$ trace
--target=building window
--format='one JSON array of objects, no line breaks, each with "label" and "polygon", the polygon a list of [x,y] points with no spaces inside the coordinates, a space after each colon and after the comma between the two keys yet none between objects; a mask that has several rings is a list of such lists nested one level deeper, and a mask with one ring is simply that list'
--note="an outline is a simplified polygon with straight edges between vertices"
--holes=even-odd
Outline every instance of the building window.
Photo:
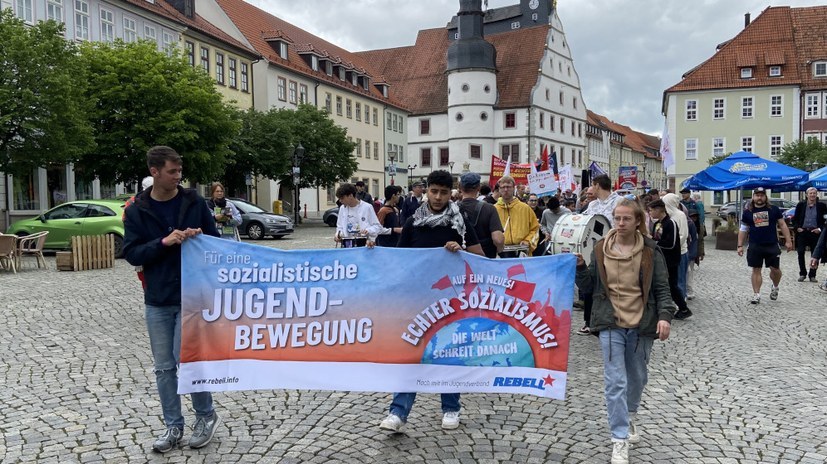
[{"label": "building window", "polygon": [[288,58],[288,45],[286,42],[280,41],[278,42],[279,46],[279,55],[281,59],[287,60]]},{"label": "building window", "polygon": [[747,137],[742,137],[741,140],[741,151],[752,152],[753,150],[753,137],[749,136]]},{"label": "building window", "polygon": [[308,102],[308,89],[307,85],[303,84],[299,84],[299,102],[303,104]]},{"label": "building window", "polygon": [[173,43],[175,39],[172,34],[166,31],[162,31],[162,46],[163,50],[168,56],[172,56],[175,51],[175,47]]},{"label": "building window", "polygon": [[297,104],[297,82],[293,81],[289,81],[289,102],[293,104]]},{"label": "building window", "polygon": [[345,70],[344,68],[340,66],[338,72],[338,76],[340,80],[344,81],[345,79]]},{"label": "building window", "polygon": [[685,139],[685,160],[697,160],[697,139]]},{"label": "building window", "polygon": [[210,73],[210,69],[209,48],[202,46],[200,48],[200,54],[201,66],[208,75]]},{"label": "building window", "polygon": [[777,77],[781,76],[781,66],[770,66],[769,71],[769,76],[772,77]]},{"label": "building window", "polygon": [[428,119],[420,119],[420,135],[430,135],[430,120]]},{"label": "building window", "polygon": [[325,101],[324,105],[325,109],[328,113],[332,113],[332,96],[329,92],[325,92]]},{"label": "building window", "polygon": [[57,22],[64,22],[63,15],[63,8],[61,0],[47,0],[47,19],[56,21]]},{"label": "building window", "polygon": [[561,106],[564,105],[564,95],[563,91],[560,91],[559,94],[559,103]]},{"label": "building window", "polygon": [[100,13],[101,41],[110,43],[114,41],[115,34],[114,31],[115,27],[114,20],[114,13],[105,9],[101,8]]},{"label": "building window", "polygon": [[713,119],[721,120],[725,118],[725,98],[718,98],[713,100]]},{"label": "building window", "polygon": [[342,97],[337,95],[336,100],[336,113],[338,116],[342,116]]},{"label": "building window", "polygon": [[325,71],[328,76],[332,76],[333,72],[333,66],[331,61],[325,61]]},{"label": "building window", "polygon": [[388,112],[387,114],[386,129],[389,130],[391,129],[392,125],[392,113]]},{"label": "building window", "polygon": [[740,75],[742,79],[746,79],[754,77],[753,76],[753,69],[750,67],[745,67],[740,69]]},{"label": "building window", "polygon": [[16,0],[17,11],[16,16],[20,19],[30,24],[34,23],[33,16],[33,0]]},{"label": "building window", "polygon": [[157,43],[157,39],[156,30],[153,26],[145,25],[144,30],[144,37],[145,39],[150,40]]},{"label": "building window", "polygon": [[555,130],[555,118],[554,116],[550,114],[549,117],[549,130],[552,132],[556,131]]},{"label": "building window", "polygon": [[814,77],[823,77],[827,76],[827,62],[823,61],[813,63],[813,73]]},{"label": "building window", "polygon": [[516,113],[512,112],[509,112],[504,114],[505,121],[504,121],[506,129],[511,128],[516,128]]},{"label": "building window", "polygon": [[779,117],[783,116],[782,106],[783,106],[783,95],[774,95],[770,97],[770,117]]},{"label": "building window", "polygon": [[123,25],[124,29],[123,36],[125,42],[129,43],[137,41],[137,31],[136,22],[134,19],[123,16]]},{"label": "building window", "polygon": [[544,124],[545,116],[544,112],[540,111],[539,114],[539,127],[540,129],[544,129]]},{"label": "building window", "polygon": [[821,97],[819,93],[808,93],[806,96],[806,118],[820,118],[820,101]]},{"label": "building window", "polygon": [[377,160],[379,159],[379,155],[380,153],[379,149],[378,142],[374,142],[373,144],[374,154],[374,159]]},{"label": "building window", "polygon": [[573,135],[575,135],[575,121],[571,121],[571,130],[570,134]]},{"label": "building window", "polygon": [[279,77],[277,79],[277,91],[278,99],[282,101],[286,101],[286,88],[287,82],[285,78]]},{"label": "building window", "polygon": [[188,62],[193,68],[195,65],[195,47],[194,43],[187,41],[186,43],[185,41],[185,46],[187,57]]},{"label": "building window", "polygon": [[312,70],[317,71],[319,71],[319,60],[317,56],[315,55],[311,55],[311,66]]},{"label": "building window", "polygon": [[[577,97],[573,97],[573,108],[576,109],[577,109]],[[570,72],[570,69],[569,70]]]},{"label": "building window", "polygon": [[449,157],[449,149],[446,147],[440,147],[439,150],[439,165],[442,166],[448,166],[450,160]]},{"label": "building window", "polygon": [[225,85],[224,60],[224,54],[216,52],[216,67],[215,71],[216,75],[216,82],[221,85]]},{"label": "building window", "polygon": [[696,100],[686,100],[685,105],[685,119],[688,121],[696,121],[697,117],[698,101]]},{"label": "building window", "polygon": [[364,109],[364,120],[366,124],[370,124],[371,115],[370,110],[370,106],[367,104],[365,104]]},{"label": "building window", "polygon": [[362,142],[361,138],[357,138],[355,143],[356,155],[357,157],[361,157],[362,150],[361,147],[361,142]]},{"label": "building window", "polygon": [[753,97],[742,97],[742,118],[753,118]]},{"label": "building window", "polygon": [[373,124],[374,126],[378,126],[378,120],[379,122],[378,113],[378,109],[374,108],[373,111]]},{"label": "building window", "polygon": [[12,207],[14,210],[35,211],[41,210],[40,195],[39,196],[40,185],[39,170],[36,168],[28,171],[24,174],[14,175],[12,185]]},{"label": "building window", "polygon": [[421,160],[420,165],[423,167],[430,167],[431,165],[431,149],[429,148],[422,148],[421,151]]},{"label": "building window", "polygon": [[249,90],[248,64],[241,62],[241,92],[248,92]]},{"label": "building window", "polygon": [[770,136],[770,155],[772,158],[776,158],[781,155],[783,143],[783,136],[779,135]]},{"label": "building window", "polygon": [[581,138],[582,138],[582,123],[578,123],[578,137]]},{"label": "building window", "polygon": [[469,152],[471,160],[472,159],[481,159],[481,145],[471,144],[469,148]]},{"label": "building window", "polygon": [[510,158],[512,163],[519,163],[520,144],[505,144],[501,146],[501,156],[503,160],[507,160]]},{"label": "building window", "polygon": [[75,0],[75,38],[79,40],[89,40],[89,6],[87,1],[81,0]]},{"label": "building window", "polygon": [[725,152],[725,139],[721,137],[717,137],[712,139],[712,143],[713,149],[712,155],[716,157],[723,156]]},{"label": "building window", "polygon": [[371,145],[370,141],[366,140],[365,141],[365,157],[366,159],[370,159],[371,155]]},{"label": "building window", "polygon": [[355,105],[355,120],[361,122],[361,104],[360,102],[356,102]]},{"label": "building window", "polygon": [[235,58],[229,58],[228,60],[229,88],[237,88],[237,69],[236,71],[237,62]]},{"label": "building window", "polygon": [[346,117],[348,118],[352,118],[352,100],[350,99],[346,99]]}]

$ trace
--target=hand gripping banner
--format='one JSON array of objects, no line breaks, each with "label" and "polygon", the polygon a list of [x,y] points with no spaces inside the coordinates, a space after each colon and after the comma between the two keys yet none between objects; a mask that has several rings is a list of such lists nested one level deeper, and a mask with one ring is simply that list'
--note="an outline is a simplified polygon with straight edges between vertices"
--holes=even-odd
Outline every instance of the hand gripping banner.
[{"label": "hand gripping banner", "polygon": [[441,248],[427,249],[364,248],[284,251],[200,235],[185,242],[182,248],[182,325],[179,393],[263,389],[306,389],[359,391],[448,393],[459,392],[522,393],[564,400],[574,286],[575,256],[568,254],[520,259],[489,259],[462,252],[453,254]]}]

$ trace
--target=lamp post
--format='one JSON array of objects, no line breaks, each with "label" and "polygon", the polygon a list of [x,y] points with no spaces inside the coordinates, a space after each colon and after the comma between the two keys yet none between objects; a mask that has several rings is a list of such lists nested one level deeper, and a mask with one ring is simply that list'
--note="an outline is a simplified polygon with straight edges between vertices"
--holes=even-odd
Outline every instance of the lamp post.
[{"label": "lamp post", "polygon": [[388,152],[388,156],[389,164],[388,168],[390,179],[390,185],[395,185],[395,179],[396,169],[395,162],[397,153],[392,151]]},{"label": "lamp post", "polygon": [[409,165],[407,165],[407,170],[409,171],[408,182],[409,189],[410,189],[412,185],[412,181],[413,171],[417,168],[417,164],[414,164],[412,167],[409,163]]},{"label": "lamp post", "polygon": [[294,149],[292,159],[293,174],[294,196],[294,224],[298,226],[300,219],[300,195],[299,191],[300,175],[300,166],[306,151],[300,142]]}]

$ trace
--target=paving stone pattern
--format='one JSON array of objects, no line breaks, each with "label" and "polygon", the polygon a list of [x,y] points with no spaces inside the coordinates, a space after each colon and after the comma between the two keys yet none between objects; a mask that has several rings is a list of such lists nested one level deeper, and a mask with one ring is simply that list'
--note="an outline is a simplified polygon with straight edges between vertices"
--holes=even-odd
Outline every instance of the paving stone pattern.
[{"label": "paving stone pattern", "polygon": [[[52,256],[49,271],[36,271],[30,263],[18,276],[0,270],[0,310],[4,317],[0,332],[0,462],[194,462],[325,463],[329,462],[552,463],[608,463],[611,450],[603,396],[602,363],[596,337],[572,336],[567,400],[562,402],[528,396],[469,394],[463,396],[462,426],[456,431],[441,431],[439,395],[420,395],[403,433],[391,435],[377,429],[390,401],[390,395],[296,390],[216,393],[217,409],[225,421],[210,445],[200,451],[183,448],[161,455],[150,452],[151,441],[163,429],[143,314],[142,295],[132,267],[120,259],[114,269],[73,273],[55,271]],[[629,451],[632,462],[673,463],[822,463],[827,461],[827,390],[825,293],[813,283],[798,283],[795,252],[782,256],[783,279],[779,300],[770,302],[768,278],[760,306],[750,305],[749,269],[733,251],[716,251],[711,241],[696,284],[698,298],[689,303],[696,316],[686,321],[675,321],[670,341],[655,344],[650,364],[650,378],[639,417],[643,440]],[[330,248],[331,228],[302,226],[292,238],[258,242],[278,248]],[[188,438],[194,417],[186,399]],[[583,313],[574,312],[575,329]]]}]

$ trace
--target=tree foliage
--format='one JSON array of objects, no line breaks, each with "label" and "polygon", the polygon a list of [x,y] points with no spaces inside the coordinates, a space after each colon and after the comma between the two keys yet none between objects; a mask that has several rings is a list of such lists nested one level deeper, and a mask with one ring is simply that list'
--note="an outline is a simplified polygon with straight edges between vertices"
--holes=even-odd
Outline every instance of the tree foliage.
[{"label": "tree foliage", "polygon": [[336,125],[325,111],[320,110],[311,105],[301,105],[296,109],[272,109],[266,112],[247,110],[241,116],[241,131],[231,145],[233,153],[223,179],[227,188],[238,189],[243,187],[245,174],[259,175],[278,180],[292,187],[292,162],[294,148],[300,143],[306,150],[301,165],[300,187],[304,188],[311,187],[327,187],[350,178],[359,165],[353,155],[355,144],[347,139],[346,129]]},{"label": "tree foliage", "polygon": [[230,142],[237,134],[239,125],[233,110],[223,102],[210,77],[201,69],[191,67],[180,53],[170,56],[157,50],[155,42],[125,43],[117,40],[115,44],[87,43],[81,47],[82,62],[88,77],[87,97],[93,105],[91,116],[97,148],[85,154],[76,164],[78,175],[88,178],[96,176],[109,182],[136,181],[147,174],[145,155],[148,148],[157,145],[168,145],[180,153],[184,160],[184,176],[191,181],[207,182],[218,178],[227,164]]},{"label": "tree foliage", "polygon": [[813,170],[816,167],[821,167],[827,165],[827,146],[814,137],[806,140],[801,139],[788,143],[782,148],[782,152],[777,161],[786,165],[807,171]]},{"label": "tree foliage", "polygon": [[33,168],[70,162],[93,147],[92,129],[86,118],[87,106],[84,94],[85,77],[79,65],[75,45],[64,39],[64,26],[52,21],[40,22],[30,27],[13,15],[11,8],[0,9],[0,171],[15,173],[28,171]]}]

